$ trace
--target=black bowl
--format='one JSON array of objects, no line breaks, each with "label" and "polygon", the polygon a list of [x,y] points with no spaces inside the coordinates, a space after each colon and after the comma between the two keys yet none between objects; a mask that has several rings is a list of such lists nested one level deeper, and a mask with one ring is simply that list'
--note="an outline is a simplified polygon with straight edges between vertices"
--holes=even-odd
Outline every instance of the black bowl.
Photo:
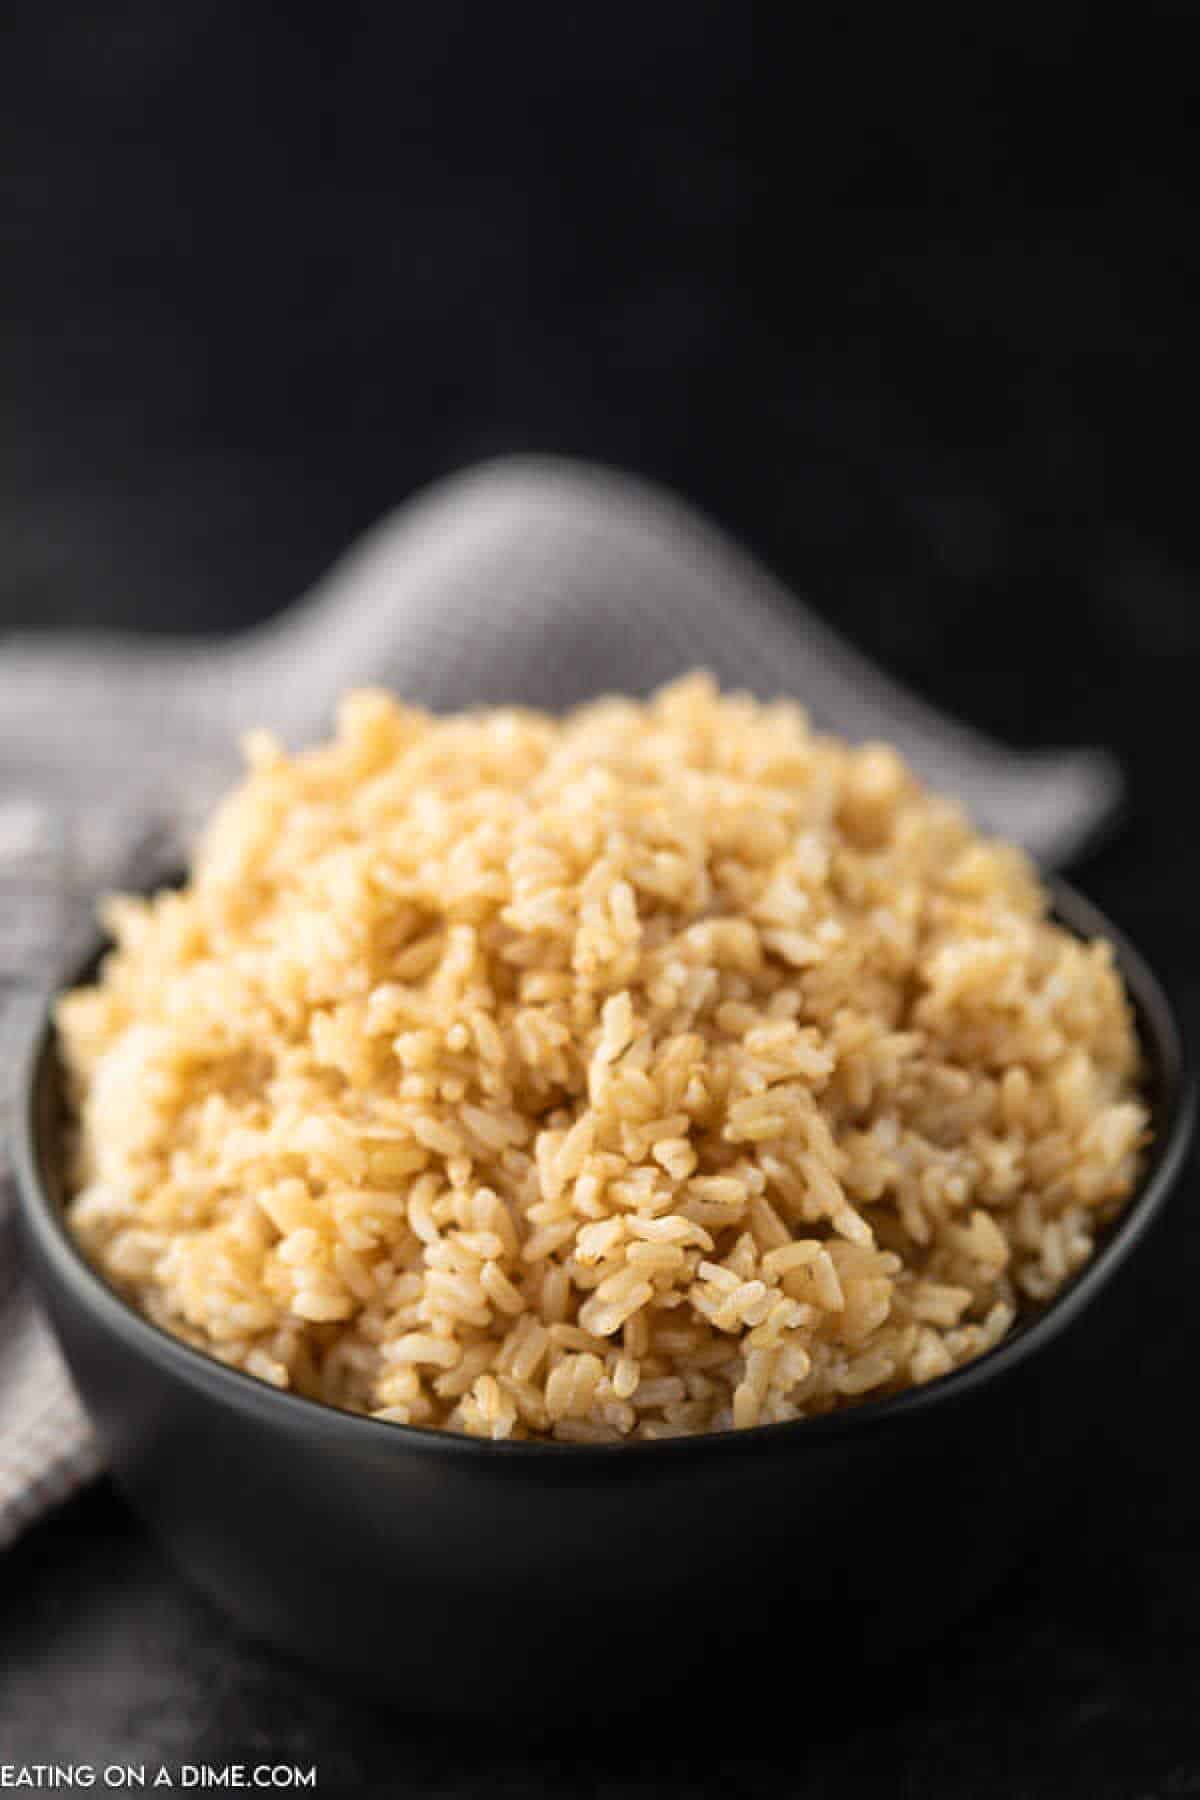
[{"label": "black bowl", "polygon": [[1191,1093],[1169,1004],[1142,959],[1085,900],[1057,888],[1058,916],[1080,934],[1109,936],[1135,1004],[1148,1070],[1155,1141],[1140,1189],[1092,1260],[1053,1302],[983,1358],[922,1388],[820,1419],[662,1442],[605,1447],[493,1443],[366,1419],[280,1392],[186,1347],[136,1314],[86,1262],[63,1225],[62,1095],[51,1022],[44,1020],[29,1056],[17,1153],[21,1208],[30,1261],[63,1349],[119,1484],[189,1574],[253,1633],[419,1711],[494,1711],[537,1719],[619,1708],[686,1683],[754,1681],[765,1666],[810,1692],[815,1674],[844,1671],[929,1638],[993,1584],[1085,1463],[1086,1444],[1100,1411],[1109,1407],[1138,1305],[1138,1260],[1181,1170],[1191,1123]]}]

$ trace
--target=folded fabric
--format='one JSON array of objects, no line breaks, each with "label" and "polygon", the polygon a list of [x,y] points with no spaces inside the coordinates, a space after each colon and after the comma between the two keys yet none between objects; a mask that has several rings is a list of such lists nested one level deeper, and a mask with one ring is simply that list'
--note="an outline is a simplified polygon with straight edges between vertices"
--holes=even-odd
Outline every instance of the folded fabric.
[{"label": "folded fabric", "polygon": [[[295,744],[325,731],[336,696],[350,686],[377,683],[436,710],[506,700],[559,709],[601,691],[643,692],[690,667],[706,666],[725,684],[799,698],[822,728],[895,743],[930,784],[958,794],[982,825],[1023,844],[1046,865],[1066,862],[1111,814],[1120,796],[1120,774],[1104,751],[1008,750],[933,709],[881,673],[724,536],[668,494],[606,471],[548,459],[507,459],[440,483],[381,524],[306,598],[267,624],[231,640],[178,642],[114,635],[8,638],[0,665],[0,1082],[11,1079],[40,997],[88,936],[95,895],[108,885],[138,885],[179,858],[190,832],[237,769],[236,736],[250,725],[267,725]],[[97,1470],[101,1456],[18,1268],[10,1198],[0,1153],[0,1546]]]}]

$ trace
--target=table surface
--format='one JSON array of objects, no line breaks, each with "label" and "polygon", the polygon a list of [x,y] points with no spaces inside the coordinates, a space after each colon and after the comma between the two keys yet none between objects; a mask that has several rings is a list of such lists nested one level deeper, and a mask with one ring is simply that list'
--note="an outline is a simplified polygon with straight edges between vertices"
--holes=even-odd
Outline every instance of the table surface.
[{"label": "table surface", "polygon": [[[922,107],[882,59],[861,72],[873,128],[799,146],[792,70],[734,20],[743,9],[642,8],[637,43],[582,15],[552,49],[505,51],[507,22],[455,63],[456,8],[403,9],[405,43],[366,23],[352,42],[334,8],[301,31],[223,0],[129,1],[98,42],[70,6],[28,8],[0,67],[0,163],[22,174],[5,188],[0,291],[0,623],[227,630],[288,601],[375,515],[442,470],[497,450],[538,447],[597,456],[672,481],[737,531],[867,648],[935,698],[1015,743],[1110,742],[1131,776],[1131,818],[1077,879],[1152,956],[1190,1029],[1200,1023],[1193,720],[1200,663],[1200,511],[1194,504],[1198,258],[1167,87],[1155,133],[1125,147],[1104,103],[1103,154],[1058,189],[1042,152],[1060,140],[1062,84],[1086,106],[1069,34],[1043,19],[1047,70],[1021,120],[1039,211],[1005,204],[1009,148],[986,63]],[[106,1482],[97,1483],[0,1557],[0,1763],[315,1761],[323,1788],[445,1796],[690,1794],[1164,1800],[1200,1791],[1200,1468],[1194,1410],[1200,1244],[1188,1178],[1176,1206],[1173,1252],[1148,1292],[1128,1385],[1115,1399],[1075,1511],[1050,1527],[1027,1563],[964,1630],[873,1687],[859,1714],[806,1710],[800,1668],[754,1717],[724,1713],[714,1692],[677,1720],[616,1729],[602,1712],[568,1744],[436,1726],[361,1705],[243,1640],[181,1581]],[[937,206],[917,193],[935,155],[961,190]],[[820,182],[853,211],[817,214]],[[1141,51],[1120,41],[1121,93]]]}]

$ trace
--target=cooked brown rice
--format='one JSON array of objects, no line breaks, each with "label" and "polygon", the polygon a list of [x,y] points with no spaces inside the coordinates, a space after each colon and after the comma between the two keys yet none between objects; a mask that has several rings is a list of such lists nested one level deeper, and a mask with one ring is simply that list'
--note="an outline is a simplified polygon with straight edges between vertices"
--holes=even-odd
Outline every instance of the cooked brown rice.
[{"label": "cooked brown rice", "polygon": [[1084,943],[1048,921],[1046,897],[1021,853],[975,835],[952,804],[923,792],[893,750],[816,737],[794,704],[762,705],[693,676],[642,702],[607,699],[560,719],[513,709],[437,719],[368,691],[345,701],[333,743],[291,758],[264,734],[249,740],[250,775],[214,819],[185,889],[108,905],[115,946],[97,983],[62,1000],[58,1024],[81,1119],[70,1221],[94,1263],[153,1320],[194,1345],[273,1384],[378,1417],[488,1436],[586,1441],[660,1437],[813,1415],[937,1377],[998,1342],[1023,1304],[1045,1300],[1091,1255],[1099,1229],[1131,1191],[1147,1129],[1130,1010],[1106,942]]}]

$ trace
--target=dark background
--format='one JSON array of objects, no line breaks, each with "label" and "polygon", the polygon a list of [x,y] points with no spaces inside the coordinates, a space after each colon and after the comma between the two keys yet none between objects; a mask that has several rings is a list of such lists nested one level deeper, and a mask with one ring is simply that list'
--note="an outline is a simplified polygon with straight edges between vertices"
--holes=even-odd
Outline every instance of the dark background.
[{"label": "dark background", "polygon": [[[168,632],[234,628],[291,600],[378,514],[442,471],[509,448],[562,450],[632,467],[675,485],[736,532],[865,646],[926,692],[1013,743],[1108,741],[1132,775],[1132,820],[1078,878],[1149,949],[1190,1024],[1197,1012],[1194,690],[1200,667],[1200,508],[1196,505],[1200,243],[1188,8],[1058,9],[918,29],[909,15],[707,4],[274,8],[214,0],[117,0],[104,7],[51,3],[5,9],[0,48],[0,625],[126,625]],[[585,1742],[540,1748],[405,1722],[355,1704],[245,1644],[184,1587],[103,1483],[38,1528],[0,1562],[0,1760],[317,1760],[324,1790],[616,1796],[664,1793],[1140,1798],[1200,1794],[1200,1460],[1196,1452],[1194,1287],[1200,1238],[1178,1209],[1171,1265],[1146,1296],[1141,1385],[1119,1395],[1082,1503],[972,1627],[870,1698],[865,1722],[805,1714],[802,1660],[786,1725],[723,1716],[718,1693],[632,1750],[598,1717]]]}]

